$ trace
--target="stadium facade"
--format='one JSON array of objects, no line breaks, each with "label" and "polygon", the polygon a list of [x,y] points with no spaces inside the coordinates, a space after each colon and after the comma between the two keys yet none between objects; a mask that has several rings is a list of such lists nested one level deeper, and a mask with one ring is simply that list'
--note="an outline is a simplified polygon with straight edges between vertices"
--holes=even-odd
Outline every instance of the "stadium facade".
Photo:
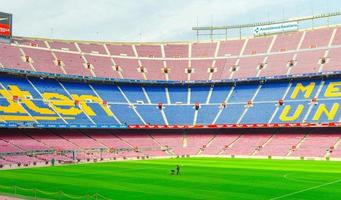
[{"label": "stadium facade", "polygon": [[332,159],[336,160],[341,158],[341,134],[338,127],[340,123],[341,75],[340,77],[341,29],[337,26],[318,28],[244,39],[207,42],[157,43],[117,43],[70,41],[17,37],[11,38],[12,42],[0,44],[0,143],[0,168],[49,164],[52,157],[62,163],[116,159],[186,156],[244,156],[263,157]]}]

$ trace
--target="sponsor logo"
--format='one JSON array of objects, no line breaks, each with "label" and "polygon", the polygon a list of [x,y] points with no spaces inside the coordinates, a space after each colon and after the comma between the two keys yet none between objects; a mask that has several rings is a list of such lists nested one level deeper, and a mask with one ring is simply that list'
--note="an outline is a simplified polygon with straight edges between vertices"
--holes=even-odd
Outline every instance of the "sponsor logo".
[{"label": "sponsor logo", "polygon": [[10,26],[7,24],[0,24],[0,36],[10,36],[11,35],[10,32]]},{"label": "sponsor logo", "polygon": [[276,33],[292,31],[297,31],[298,29],[298,23],[296,22],[289,22],[291,23],[274,24],[272,25],[258,26],[253,29],[253,34],[256,36],[272,34]]},{"label": "sponsor logo", "polygon": [[8,21],[8,18],[0,18],[0,21]]}]

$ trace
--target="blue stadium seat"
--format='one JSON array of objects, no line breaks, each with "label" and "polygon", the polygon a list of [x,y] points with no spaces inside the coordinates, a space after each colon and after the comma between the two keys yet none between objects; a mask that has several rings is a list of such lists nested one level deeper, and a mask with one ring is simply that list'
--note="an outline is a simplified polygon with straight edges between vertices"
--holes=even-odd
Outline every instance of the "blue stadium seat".
[{"label": "blue stadium seat", "polygon": [[76,83],[66,82],[62,82],[62,83],[66,89],[70,94],[89,95],[96,96],[96,95],[92,89],[90,88],[88,84],[82,83]]},{"label": "blue stadium seat", "polygon": [[0,81],[6,89],[10,89],[7,87],[11,85],[19,86],[20,84],[20,89],[25,91],[29,91],[32,96],[33,99],[42,99],[42,98],[39,94],[33,87],[25,78],[21,78],[10,76],[0,76]]},{"label": "blue stadium seat", "polygon": [[216,124],[235,124],[239,121],[238,120],[245,109],[245,104],[228,104],[222,111],[216,122]]},{"label": "blue stadium seat", "polygon": [[136,109],[138,112],[142,117],[147,124],[156,125],[164,125],[165,123],[162,117],[162,115],[160,109],[155,105],[138,105],[137,104]]},{"label": "blue stadium seat", "polygon": [[217,115],[217,114],[219,111],[219,106],[217,105],[201,105],[200,109],[198,110],[197,123],[198,124],[206,125],[208,124],[212,124],[213,121]]},{"label": "blue stadium seat", "polygon": [[135,86],[121,85],[123,86],[119,86],[122,90],[131,103],[135,103],[139,102],[148,103],[148,102],[145,96],[141,87],[139,86]]},{"label": "blue stadium seat", "polygon": [[246,84],[244,85],[237,85],[232,93],[231,97],[229,98],[228,102],[246,102],[249,100],[251,100],[255,93],[257,89],[258,85],[254,85]]},{"label": "blue stadium seat", "polygon": [[169,124],[186,125],[193,125],[194,115],[195,108],[194,110],[193,105],[168,105],[170,106],[165,106],[164,111],[167,117]]},{"label": "blue stadium seat", "polygon": [[161,103],[166,104],[167,102],[166,94],[165,89],[165,87],[161,86],[146,86],[144,87],[150,99],[151,103]]},{"label": "blue stadium seat", "polygon": [[191,86],[191,103],[202,103],[200,104],[206,103],[206,102],[210,88],[210,86]]},{"label": "blue stadium seat", "polygon": [[256,96],[254,100],[255,102],[260,101],[279,101],[284,95],[289,85],[289,83],[287,82],[281,82],[279,83],[267,83],[263,84],[261,88]]},{"label": "blue stadium seat", "polygon": [[249,107],[246,113],[242,119],[241,123],[244,124],[264,123],[268,123],[268,122],[275,111],[277,103],[259,103],[255,102],[252,107]]},{"label": "blue stadium seat", "polygon": [[118,102],[116,103],[122,102],[127,103],[127,102],[122,94],[119,90],[116,85],[97,84],[96,84],[91,84],[91,85],[101,98],[109,102]]},{"label": "blue stadium seat", "polygon": [[135,112],[129,105],[125,104],[110,104],[110,108],[112,112],[116,115],[122,124],[129,125],[143,125],[143,123],[136,113]]},{"label": "blue stadium seat", "polygon": [[219,104],[225,101],[229,93],[232,88],[231,86],[223,85],[215,85],[213,89],[209,103],[219,103]]},{"label": "blue stadium seat", "polygon": [[171,103],[173,103],[173,104],[181,102],[182,104],[186,104],[187,102],[188,91],[188,87],[182,86],[172,86],[168,87],[168,89]]}]

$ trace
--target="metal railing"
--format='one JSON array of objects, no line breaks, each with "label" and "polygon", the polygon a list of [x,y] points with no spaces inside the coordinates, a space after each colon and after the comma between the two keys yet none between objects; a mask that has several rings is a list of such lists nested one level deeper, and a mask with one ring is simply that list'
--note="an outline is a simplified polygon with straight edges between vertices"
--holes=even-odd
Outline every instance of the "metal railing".
[{"label": "metal railing", "polygon": [[26,188],[14,185],[15,186],[10,186],[0,185],[0,195],[4,195],[12,197],[22,198],[35,200],[56,199],[60,200],[69,199],[75,199],[96,200],[108,200],[111,198],[108,198],[98,193],[91,194],[77,195],[65,193],[63,190],[53,192],[49,191],[42,190],[35,188]]}]

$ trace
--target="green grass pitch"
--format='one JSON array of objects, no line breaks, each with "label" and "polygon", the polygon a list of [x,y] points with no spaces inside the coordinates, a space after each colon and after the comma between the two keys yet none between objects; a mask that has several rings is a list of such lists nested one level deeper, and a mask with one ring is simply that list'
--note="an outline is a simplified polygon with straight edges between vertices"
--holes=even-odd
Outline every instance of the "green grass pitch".
[{"label": "green grass pitch", "polygon": [[[144,160],[73,165],[0,171],[0,192],[13,193],[13,187],[9,188],[3,186],[16,186],[16,193],[24,195],[36,195],[41,198],[56,199],[68,199],[68,196],[59,196],[58,190],[70,195],[70,199],[79,196],[90,195],[98,193],[109,199],[146,199],[151,200],[156,199],[160,200],[177,199],[219,199],[238,200],[243,199],[262,200],[279,199],[283,200],[292,199],[332,200],[341,198],[341,162],[320,161],[241,159],[213,158],[183,158],[177,159]],[[177,176],[170,175],[170,170],[175,168],[176,164],[181,164],[181,175]],[[35,188],[38,190],[25,190],[21,188]]]}]

